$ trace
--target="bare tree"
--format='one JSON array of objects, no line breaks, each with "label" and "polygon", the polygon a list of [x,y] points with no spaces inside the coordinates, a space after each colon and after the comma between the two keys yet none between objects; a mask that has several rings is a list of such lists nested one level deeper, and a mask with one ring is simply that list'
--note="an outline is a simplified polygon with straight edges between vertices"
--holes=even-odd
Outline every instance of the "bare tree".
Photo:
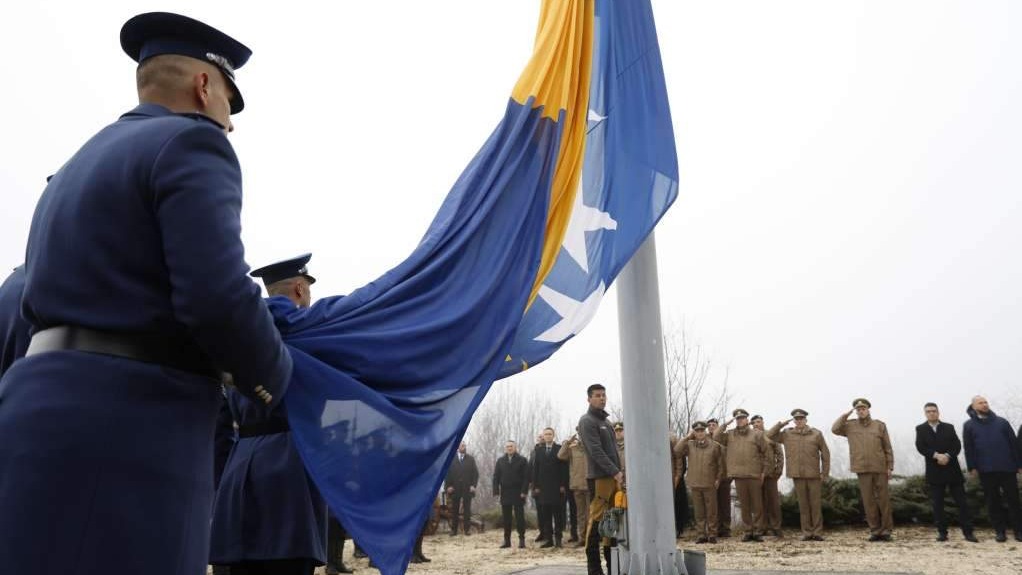
[{"label": "bare tree", "polygon": [[516,442],[522,455],[529,458],[538,433],[546,427],[563,428],[562,417],[549,397],[536,393],[527,394],[512,383],[499,383],[493,387],[476,412],[465,436],[469,451],[475,456],[480,476],[480,482],[474,502],[475,510],[482,512],[496,505],[491,489],[493,470],[497,458],[503,454],[506,441],[510,439]]},{"label": "bare tree", "polygon": [[714,371],[715,366],[705,348],[699,343],[693,340],[682,319],[680,326],[666,329],[663,337],[667,391],[669,426],[672,431],[681,435],[686,434],[694,421],[711,417],[723,418],[733,398],[728,386],[729,370],[726,365],[720,370]]}]

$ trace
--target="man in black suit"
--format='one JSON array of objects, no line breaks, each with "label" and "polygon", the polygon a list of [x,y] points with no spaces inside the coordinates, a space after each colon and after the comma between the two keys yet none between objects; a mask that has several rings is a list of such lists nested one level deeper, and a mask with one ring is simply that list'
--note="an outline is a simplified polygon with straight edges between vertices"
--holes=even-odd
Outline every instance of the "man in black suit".
[{"label": "man in black suit", "polygon": [[944,511],[944,501],[945,491],[949,491],[959,510],[961,528],[966,541],[978,542],[973,532],[972,517],[966,501],[963,476],[958,459],[961,449],[961,443],[953,425],[940,421],[938,405],[931,402],[924,405],[924,412],[927,421],[916,427],[916,449],[926,460],[926,480],[929,487],[934,518],[938,531],[937,541],[948,541],[947,522]]},{"label": "man in black suit", "polygon": [[452,461],[445,480],[446,491],[450,502],[450,510],[451,536],[456,535],[458,530],[459,515],[462,511],[464,534],[469,536],[471,511],[471,501],[474,496],[479,477],[478,469],[474,458],[466,453],[466,444],[463,440],[460,444],[456,457]]},{"label": "man in black suit", "polygon": [[534,449],[531,462],[533,491],[538,504],[537,512],[541,534],[545,542],[540,548],[562,547],[562,539],[565,523],[565,499],[569,484],[569,471],[567,463],[557,458],[560,445],[554,441],[554,430],[548,427],[542,432],[543,442]]}]

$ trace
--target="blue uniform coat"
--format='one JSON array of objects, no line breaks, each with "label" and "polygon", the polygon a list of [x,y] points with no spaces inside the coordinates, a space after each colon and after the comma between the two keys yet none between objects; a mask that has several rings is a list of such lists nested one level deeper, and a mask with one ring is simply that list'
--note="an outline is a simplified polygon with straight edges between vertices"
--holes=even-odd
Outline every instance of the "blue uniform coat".
[{"label": "blue uniform coat", "polygon": [[[175,114],[160,106],[144,103],[97,133],[52,177],[36,208],[28,241],[23,314],[35,330],[65,324],[128,334],[145,333],[191,340],[247,394],[261,383],[279,403],[290,376],[291,361],[255,284],[248,277],[240,236],[241,180],[239,163],[220,125],[203,116]],[[66,350],[31,355],[17,361],[0,381],[0,559],[4,573],[145,573],[149,575],[202,575],[209,556],[209,523],[213,494],[213,434],[220,397],[218,382],[210,377],[120,357]]]},{"label": "blue uniform coat", "polygon": [[[230,564],[242,561],[301,558],[310,558],[322,564],[326,562],[327,506],[308,476],[299,454],[294,446],[290,431],[250,437],[239,437],[231,452],[221,478],[214,504],[210,558],[210,564]],[[227,402],[233,419],[218,423],[217,437],[233,433],[233,421],[242,429],[253,424],[286,423],[287,419],[283,405],[272,409],[244,397],[234,389],[227,389]]]},{"label": "blue uniform coat", "polygon": [[24,267],[19,265],[0,286],[0,377],[4,374],[14,361],[24,355],[29,342],[30,326],[21,315],[21,302],[25,279]]}]

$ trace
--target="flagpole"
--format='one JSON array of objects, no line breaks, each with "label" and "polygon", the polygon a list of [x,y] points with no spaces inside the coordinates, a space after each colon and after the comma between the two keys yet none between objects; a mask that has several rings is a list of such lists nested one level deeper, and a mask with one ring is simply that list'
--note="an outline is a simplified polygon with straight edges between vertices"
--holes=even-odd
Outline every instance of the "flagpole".
[{"label": "flagpole", "polygon": [[617,279],[617,285],[623,410],[625,426],[626,483],[628,504],[627,517],[627,548],[619,554],[623,572],[632,575],[687,575],[682,553],[677,548],[675,537],[672,473],[670,460],[664,362],[655,241],[652,231]]}]

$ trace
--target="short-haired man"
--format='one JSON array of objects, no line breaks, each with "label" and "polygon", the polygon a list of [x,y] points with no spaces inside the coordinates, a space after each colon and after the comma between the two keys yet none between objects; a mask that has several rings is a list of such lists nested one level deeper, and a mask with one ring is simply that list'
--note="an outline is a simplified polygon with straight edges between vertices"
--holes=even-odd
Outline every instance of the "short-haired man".
[{"label": "short-haired man", "polygon": [[[562,445],[558,453],[558,458],[569,463],[569,486],[572,497],[575,503],[575,509],[577,514],[576,523],[582,525],[584,530],[589,523],[588,518],[589,495],[587,479],[588,470],[585,450],[581,443],[577,433]],[[585,546],[585,541],[579,541],[577,546],[581,547]],[[576,531],[573,535],[577,535]]]},{"label": "short-haired man", "polygon": [[[870,414],[871,404],[866,398],[857,398],[852,403],[853,409],[840,415],[832,426],[832,433],[848,438],[851,471],[857,473],[862,501],[870,531],[869,542],[890,541],[893,528],[893,518],[888,485],[893,472],[894,458],[886,423],[873,419]],[[853,411],[856,415],[856,419],[848,420]]]},{"label": "short-haired man", "polygon": [[449,535],[453,536],[457,534],[460,514],[462,518],[463,533],[470,536],[471,518],[471,501],[474,496],[479,477],[478,468],[473,456],[467,454],[466,442],[462,441],[459,446],[456,456],[452,461],[445,479],[446,492],[450,502],[451,531]]},{"label": "short-haired man", "polygon": [[[135,76],[139,105],[93,135],[52,175],[36,206],[25,252],[26,283],[21,310],[34,331],[24,357],[3,375],[0,414],[0,564],[5,573],[38,573],[41,561],[81,573],[118,572],[166,575],[205,571],[209,557],[209,515],[213,494],[213,434],[221,397],[221,372],[230,372],[236,389],[271,409],[281,402],[291,377],[292,362],[255,283],[248,277],[241,237],[242,181],[238,159],[226,136],[232,128],[231,115],[244,107],[235,74],[252,54],[243,44],[211,26],[177,14],[149,13],[133,17],[121,27],[120,46],[138,65]],[[40,67],[58,69],[40,60]]]},{"label": "short-haired man", "polygon": [[978,542],[973,533],[971,513],[967,504],[964,487],[964,479],[958,459],[961,449],[961,443],[953,425],[941,421],[938,406],[931,402],[924,405],[925,422],[916,427],[916,449],[925,458],[925,477],[929,489],[935,524],[938,531],[937,541],[942,542],[948,541],[948,526],[944,511],[944,492],[949,491],[958,508],[962,532],[965,539],[971,542]]},{"label": "short-haired man", "polygon": [[[724,477],[719,483],[717,490],[718,529],[717,536],[723,538],[727,538],[731,536],[732,519],[732,479],[728,476],[726,468],[726,447],[722,447],[724,471]],[[710,418],[706,420],[707,428],[706,432],[708,437],[712,438],[719,427],[719,421],[715,418]]]},{"label": "short-haired man", "polygon": [[[796,408],[791,413],[791,419],[778,422],[765,434],[768,438],[785,447],[787,476],[793,480],[795,492],[799,503],[800,523],[803,541],[823,541],[822,494],[822,482],[828,478],[830,470],[830,451],[821,432],[807,424],[808,411]],[[794,428],[781,429],[793,421],[795,424]]]},{"label": "short-haired man", "polygon": [[519,538],[519,548],[525,548],[525,531],[524,504],[527,496],[529,485],[529,464],[525,457],[518,453],[516,441],[507,440],[504,447],[505,455],[499,457],[495,463],[492,484],[493,495],[499,497],[502,513],[502,523],[504,531],[504,541],[500,548],[508,548],[512,546],[510,540],[512,524],[512,515],[514,515],[515,525]]},{"label": "short-haired man", "polygon": [[[604,575],[600,560],[600,538],[598,525],[604,514],[612,505],[616,494],[624,486],[624,476],[618,454],[614,433],[607,421],[608,414],[605,410],[606,404],[606,388],[598,383],[587,387],[588,411],[579,419],[579,432],[587,457],[588,473],[587,478],[590,482],[590,492],[592,496],[589,513],[589,523],[586,536],[586,552],[588,575]],[[603,546],[603,553],[609,572],[610,568],[610,544]]]},{"label": "short-haired man", "polygon": [[729,477],[734,478],[742,515],[742,520],[746,530],[742,542],[762,542],[761,534],[765,531],[762,494],[762,485],[769,467],[766,442],[763,432],[754,429],[749,423],[749,412],[740,408],[733,411],[733,420],[736,424],[736,429],[727,431],[731,421],[725,422],[715,433],[713,439],[727,448],[726,455],[726,466]]},{"label": "short-haired man", "polygon": [[723,447],[708,437],[706,422],[698,421],[692,425],[692,431],[675,445],[674,452],[676,459],[674,474],[675,486],[679,483],[683,467],[687,466],[686,480],[692,491],[695,511],[696,528],[700,533],[697,544],[717,542],[717,504],[716,489],[724,476]]},{"label": "short-haired man", "polygon": [[[973,477],[978,476],[983,488],[991,522],[995,530],[995,539],[999,542],[1006,542],[1006,529],[1010,525],[1017,541],[1022,541],[1022,512],[1020,506],[1016,473],[1022,473],[1022,459],[1016,443],[1017,439],[1010,424],[991,410],[987,399],[981,396],[975,396],[967,410],[970,419],[964,424],[963,435],[967,468]],[[1007,518],[1004,509],[1003,503],[1007,503]]]},{"label": "short-haired man", "polygon": [[[781,501],[778,483],[784,471],[785,457],[782,445],[773,441],[767,435],[766,439],[766,456],[768,468],[762,484],[762,489],[764,524],[764,530],[779,538],[783,537],[781,517]],[[763,417],[755,414],[751,419],[752,427],[761,432],[765,431]]]},{"label": "short-haired man", "polygon": [[531,459],[533,491],[539,506],[537,512],[540,530],[544,537],[544,542],[541,548],[563,547],[562,541],[565,524],[565,498],[567,494],[569,479],[568,464],[557,457],[561,446],[554,441],[555,431],[549,427],[542,432],[543,442],[535,448]]}]

